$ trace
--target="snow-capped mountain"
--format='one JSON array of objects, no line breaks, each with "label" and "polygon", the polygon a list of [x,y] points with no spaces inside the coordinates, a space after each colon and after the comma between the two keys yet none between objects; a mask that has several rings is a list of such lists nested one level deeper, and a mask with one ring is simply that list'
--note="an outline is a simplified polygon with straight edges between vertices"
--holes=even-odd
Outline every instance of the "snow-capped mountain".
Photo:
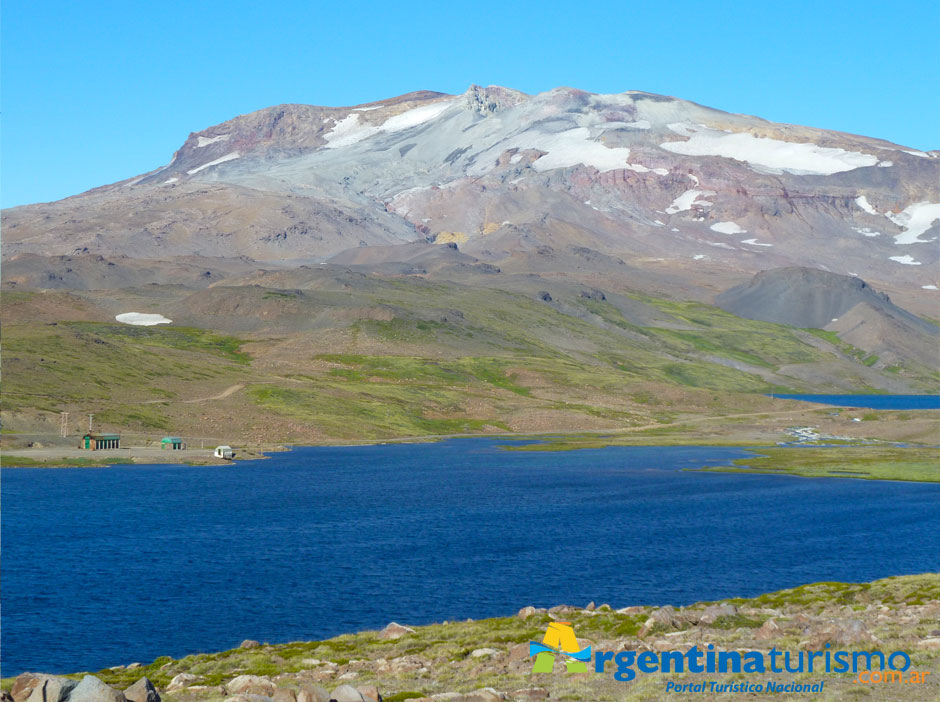
[{"label": "snow-capped mountain", "polygon": [[181,256],[244,257],[262,261],[321,261],[353,247],[403,244],[417,240],[456,244],[462,252],[509,270],[565,271],[586,251],[635,263],[680,264],[691,271],[711,265],[748,272],[788,265],[809,265],[913,290],[935,286],[940,212],[940,151],[922,152],[877,139],[785,124],[719,111],[675,98],[636,92],[601,96],[565,87],[531,96],[507,88],[473,86],[461,96],[422,92],[351,108],[282,105],[247,114],[190,135],[168,165],[145,175],[54,203],[15,208],[4,212],[4,254],[72,255],[81,253],[159,259]]}]

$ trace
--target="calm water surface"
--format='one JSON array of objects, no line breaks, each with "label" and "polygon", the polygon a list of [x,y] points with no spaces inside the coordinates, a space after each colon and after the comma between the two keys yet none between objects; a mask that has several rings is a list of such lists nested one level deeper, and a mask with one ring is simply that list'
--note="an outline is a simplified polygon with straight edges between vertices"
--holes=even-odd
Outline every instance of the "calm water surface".
[{"label": "calm water surface", "polygon": [[775,398],[800,400],[845,407],[860,408],[905,410],[928,409],[940,409],[940,395],[838,395],[816,394],[773,394]]},{"label": "calm water surface", "polygon": [[410,624],[511,614],[524,605],[607,603],[613,605],[682,603],[758,593],[818,580],[862,581],[892,575],[940,569],[940,485],[702,473],[681,470],[740,457],[742,450],[696,447],[626,447],[553,453],[504,451],[496,441],[483,439],[415,445],[298,449],[266,460],[219,467],[141,466],[100,469],[7,469],[2,472],[2,676],[29,670],[67,672],[231,648],[247,637],[274,642],[316,639],[397,621]]}]

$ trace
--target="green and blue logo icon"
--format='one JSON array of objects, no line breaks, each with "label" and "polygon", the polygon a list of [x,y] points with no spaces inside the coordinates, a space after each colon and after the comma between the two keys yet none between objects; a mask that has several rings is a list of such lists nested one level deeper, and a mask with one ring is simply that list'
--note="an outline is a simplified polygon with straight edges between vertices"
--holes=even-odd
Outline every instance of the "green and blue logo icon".
[{"label": "green and blue logo icon", "polygon": [[569,622],[553,622],[548,625],[542,642],[529,641],[529,656],[535,656],[532,673],[552,673],[556,656],[560,656],[565,659],[566,668],[568,673],[588,673],[587,663],[591,661],[591,647],[580,648],[572,626]]}]

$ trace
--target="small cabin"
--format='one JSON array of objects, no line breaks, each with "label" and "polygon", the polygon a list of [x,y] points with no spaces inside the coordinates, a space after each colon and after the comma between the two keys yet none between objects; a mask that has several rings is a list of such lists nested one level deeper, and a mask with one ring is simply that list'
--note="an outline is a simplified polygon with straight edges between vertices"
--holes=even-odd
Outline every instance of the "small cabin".
[{"label": "small cabin", "polygon": [[214,457],[230,460],[233,458],[234,454],[233,450],[230,446],[226,445],[219,445],[214,451]]},{"label": "small cabin", "polygon": [[161,441],[161,450],[180,450],[185,449],[185,445],[180,437],[166,436]]},{"label": "small cabin", "polygon": [[116,434],[92,434],[91,433],[83,435],[79,448],[89,450],[115,449],[120,448],[120,435]]}]

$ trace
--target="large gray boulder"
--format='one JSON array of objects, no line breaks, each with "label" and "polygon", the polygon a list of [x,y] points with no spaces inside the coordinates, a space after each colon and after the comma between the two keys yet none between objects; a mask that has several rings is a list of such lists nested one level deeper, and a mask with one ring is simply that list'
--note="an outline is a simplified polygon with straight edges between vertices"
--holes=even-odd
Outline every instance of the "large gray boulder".
[{"label": "large gray boulder", "polygon": [[318,685],[308,685],[302,685],[297,694],[297,702],[329,702],[331,698],[329,691]]},{"label": "large gray boulder", "polygon": [[68,698],[68,702],[127,702],[126,698],[123,692],[113,689],[94,676],[86,675],[83,679],[71,692]]},{"label": "large gray boulder", "polygon": [[151,682],[148,678],[143,677],[125,690],[124,694],[128,702],[161,702],[160,696]]},{"label": "large gray boulder", "polygon": [[68,699],[70,691],[78,685],[77,681],[55,676],[40,674],[24,673],[16,678],[10,693],[15,702],[64,702]]},{"label": "large gray boulder", "polygon": [[367,698],[360,692],[356,688],[349,685],[342,685],[333,690],[330,698],[336,702],[367,702]]}]

